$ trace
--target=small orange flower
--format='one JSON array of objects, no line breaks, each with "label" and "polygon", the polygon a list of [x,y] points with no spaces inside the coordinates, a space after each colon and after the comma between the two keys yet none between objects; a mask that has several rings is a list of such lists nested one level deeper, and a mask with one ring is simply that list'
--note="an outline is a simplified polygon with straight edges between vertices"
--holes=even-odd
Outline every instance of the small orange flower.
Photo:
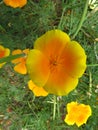
[{"label": "small orange flower", "polygon": [[[0,58],[2,58],[8,56],[9,56],[10,52],[10,51],[8,48],[4,48],[1,44],[0,46]],[[5,63],[6,62],[0,64],[0,69]]]},{"label": "small orange flower", "polygon": [[3,0],[4,3],[8,6],[10,6],[14,8],[20,7],[20,8],[27,4],[27,0]]},{"label": "small orange flower", "polygon": [[27,72],[26,63],[27,55],[29,51],[29,49],[26,49],[22,51],[23,50],[18,49],[16,51],[15,49],[12,53],[12,55],[21,54],[23,53],[26,54],[24,57],[18,58],[14,60],[12,60],[12,63],[16,64],[14,68],[15,71],[21,74],[26,74]]},{"label": "small orange flower", "polygon": [[75,41],[71,41],[68,35],[60,30],[52,30],[47,32],[35,41],[34,47],[28,54],[27,60],[26,65],[27,63],[27,69],[31,79],[37,86],[42,87],[49,93],[59,95],[66,95],[76,87],[78,83],[78,79],[82,76],[86,68],[86,55],[84,50],[80,45],[79,43]]},{"label": "small orange flower", "polygon": [[68,103],[67,106],[67,110],[68,114],[66,116],[64,121],[69,125],[72,125],[76,123],[76,124],[78,127],[82,125],[88,121],[86,120],[90,117],[88,116],[91,116],[91,112],[92,114],[91,109],[89,105],[81,104],[76,103],[78,102],[70,102],[72,103]]},{"label": "small orange flower", "polygon": [[33,92],[35,96],[39,97],[40,96],[47,96],[49,94],[41,87],[36,86],[32,81],[31,79],[28,83],[28,85],[29,89]]}]

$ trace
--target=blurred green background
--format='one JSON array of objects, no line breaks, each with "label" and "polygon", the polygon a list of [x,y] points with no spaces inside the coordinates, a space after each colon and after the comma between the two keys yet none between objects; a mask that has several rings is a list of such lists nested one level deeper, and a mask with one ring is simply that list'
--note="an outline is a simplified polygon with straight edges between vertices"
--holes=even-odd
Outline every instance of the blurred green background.
[{"label": "blurred green background", "polygon": [[[15,72],[14,72],[12,63],[7,63],[0,71],[0,130],[98,130],[98,66],[88,66],[83,76],[80,80],[78,85],[76,89],[66,96],[62,97],[59,102],[60,106],[60,117],[56,116],[56,118],[54,121],[52,120],[53,104],[48,103],[47,101],[51,101],[52,95],[45,97],[39,97],[35,98],[32,92],[28,88],[27,84],[28,80],[28,75],[24,76]],[[12,8],[7,6],[0,0],[0,44],[11,49],[11,51],[18,49],[33,48],[33,44],[36,39],[47,31],[53,29],[57,29],[58,27],[63,31],[69,34],[70,37],[72,38],[76,31],[81,18],[86,0],[28,0],[28,4],[21,8]],[[98,64],[98,6],[92,10],[89,4],[86,17],[81,29],[75,39],[77,41],[82,45],[86,52],[87,56],[87,65]],[[92,107],[92,116],[88,120],[86,124],[78,128],[76,125],[72,126],[68,126],[63,120],[66,113],[66,104],[72,101],[77,101],[81,103],[88,104]]]}]

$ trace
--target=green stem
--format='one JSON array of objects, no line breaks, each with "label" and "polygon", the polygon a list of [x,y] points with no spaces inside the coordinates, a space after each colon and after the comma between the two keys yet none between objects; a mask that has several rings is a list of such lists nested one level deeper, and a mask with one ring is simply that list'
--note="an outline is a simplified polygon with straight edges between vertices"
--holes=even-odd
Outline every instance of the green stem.
[{"label": "green stem", "polygon": [[[58,99],[57,102],[57,107],[58,117],[60,117],[60,99]],[[58,96],[58,98],[59,98],[59,97]]]},{"label": "green stem", "polygon": [[0,58],[0,63],[9,62],[15,59],[25,56],[25,54],[16,54],[18,55],[13,55],[2,58]]},{"label": "green stem", "polygon": [[87,65],[87,67],[94,67],[98,66],[98,64],[91,64]]},{"label": "green stem", "polygon": [[0,4],[1,6],[3,3],[3,1],[1,1]]},{"label": "green stem", "polygon": [[63,20],[64,14],[66,8],[64,8],[62,12],[62,14],[60,20],[58,27],[58,29],[61,29],[61,25]]},{"label": "green stem", "polygon": [[55,120],[56,110],[56,96],[54,94],[53,101],[53,120]]},{"label": "green stem", "polygon": [[90,71],[89,73],[89,94],[90,92],[89,98],[90,98],[92,91],[92,75]]},{"label": "green stem", "polygon": [[62,23],[64,23],[65,10],[69,8],[70,10],[70,8],[74,8],[75,6],[75,8],[81,6],[83,4],[81,3],[77,3],[79,4],[71,5],[73,4],[65,5],[65,7],[63,9],[62,13],[59,24],[58,25],[58,29],[63,29],[61,27]]},{"label": "green stem", "polygon": [[87,12],[89,0],[86,0],[85,6],[83,12],[80,22],[75,33],[72,38],[73,39],[74,39],[80,30],[85,19]]}]

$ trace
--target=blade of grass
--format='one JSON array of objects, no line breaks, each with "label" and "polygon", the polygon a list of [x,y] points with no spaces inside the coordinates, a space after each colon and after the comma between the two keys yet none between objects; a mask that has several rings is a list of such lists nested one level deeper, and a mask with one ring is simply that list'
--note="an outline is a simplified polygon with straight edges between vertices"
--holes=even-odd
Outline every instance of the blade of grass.
[{"label": "blade of grass", "polygon": [[86,1],[83,12],[81,19],[76,31],[73,36],[72,39],[74,39],[80,30],[82,26],[86,16],[88,7],[89,0],[86,0]]},{"label": "blade of grass", "polygon": [[2,58],[0,58],[0,63],[9,62],[13,60],[18,58],[23,57],[26,55],[24,54],[16,54],[18,55],[13,55]]}]

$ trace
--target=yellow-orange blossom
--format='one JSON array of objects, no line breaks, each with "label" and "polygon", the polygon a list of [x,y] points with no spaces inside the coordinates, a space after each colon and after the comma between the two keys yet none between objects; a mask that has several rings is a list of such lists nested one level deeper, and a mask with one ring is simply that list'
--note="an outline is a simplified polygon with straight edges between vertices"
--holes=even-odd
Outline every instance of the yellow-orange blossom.
[{"label": "yellow-orange blossom", "polygon": [[[4,48],[1,44],[0,46],[0,58],[5,58],[3,57],[9,56],[10,52],[10,51],[8,48]],[[4,62],[5,63],[0,63],[0,68],[6,63]]]},{"label": "yellow-orange blossom", "polygon": [[26,6],[27,0],[3,0],[4,3],[8,6],[10,6],[14,8],[20,7],[20,8],[24,6],[25,4]]},{"label": "yellow-orange blossom", "polygon": [[79,43],[75,41],[71,41],[68,35],[60,30],[52,30],[47,32],[36,40],[34,44],[34,49],[30,50],[26,62],[28,72],[34,84],[40,87],[42,87],[49,93],[59,95],[66,95],[76,87],[78,83],[78,79],[81,77],[84,72],[86,68],[86,55],[84,50],[80,45]]},{"label": "yellow-orange blossom", "polygon": [[25,56],[23,57],[22,57],[12,60],[12,63],[16,64],[15,65],[14,70],[19,73],[22,74],[26,74],[27,73],[26,62],[27,55],[29,51],[29,49],[26,49],[22,51],[23,50],[18,49],[16,51],[15,49],[12,53],[12,55],[21,54],[23,54],[24,52]]},{"label": "yellow-orange blossom", "polygon": [[85,123],[86,123],[88,118],[89,118],[90,115],[91,117],[92,112],[90,106],[88,105],[83,104],[79,104],[76,102],[70,102],[72,103],[68,103],[67,106],[67,110],[68,114],[66,116],[64,120],[68,125],[74,125],[75,124],[79,127]]}]

